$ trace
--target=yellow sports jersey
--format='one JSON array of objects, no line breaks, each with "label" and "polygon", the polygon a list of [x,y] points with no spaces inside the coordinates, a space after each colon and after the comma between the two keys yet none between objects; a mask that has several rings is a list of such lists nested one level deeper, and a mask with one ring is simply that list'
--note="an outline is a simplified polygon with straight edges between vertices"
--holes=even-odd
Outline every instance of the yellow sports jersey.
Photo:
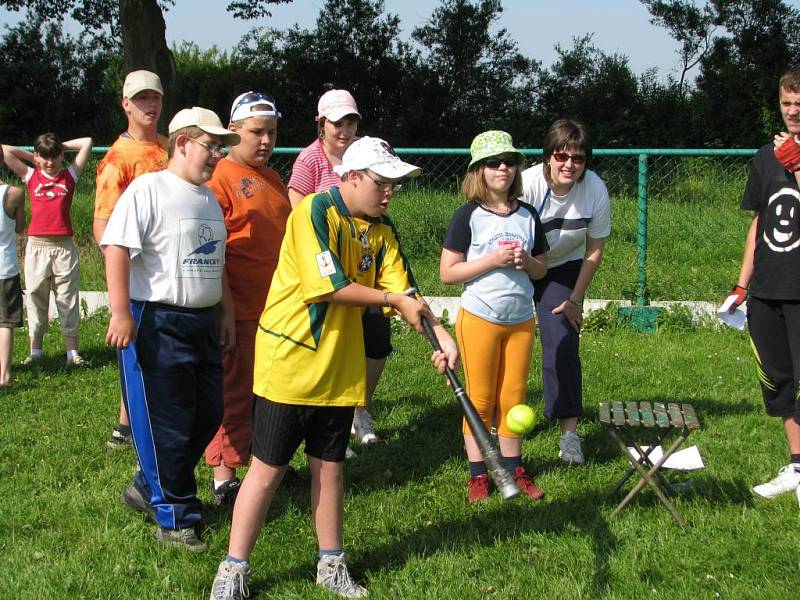
[{"label": "yellow sports jersey", "polygon": [[365,357],[361,319],[363,308],[327,302],[316,302],[319,298],[355,282],[365,286],[401,294],[415,284],[409,266],[402,254],[394,227],[388,218],[365,220],[351,217],[336,187],[328,191],[306,196],[290,214],[276,269],[256,336],[254,376],[254,393],[276,402],[305,405],[356,406],[365,404]]}]

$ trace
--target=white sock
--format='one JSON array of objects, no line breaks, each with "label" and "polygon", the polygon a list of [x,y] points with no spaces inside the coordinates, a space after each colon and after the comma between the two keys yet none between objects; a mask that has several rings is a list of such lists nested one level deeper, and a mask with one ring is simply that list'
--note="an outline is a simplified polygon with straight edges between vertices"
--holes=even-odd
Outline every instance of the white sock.
[{"label": "white sock", "polygon": [[40,357],[44,355],[43,350],[44,349],[38,348],[34,348],[36,349],[31,349],[30,354],[32,356],[36,357]]},{"label": "white sock", "polygon": [[67,360],[71,362],[74,358],[74,357],[78,356],[78,351],[76,350],[69,350],[66,352]]}]

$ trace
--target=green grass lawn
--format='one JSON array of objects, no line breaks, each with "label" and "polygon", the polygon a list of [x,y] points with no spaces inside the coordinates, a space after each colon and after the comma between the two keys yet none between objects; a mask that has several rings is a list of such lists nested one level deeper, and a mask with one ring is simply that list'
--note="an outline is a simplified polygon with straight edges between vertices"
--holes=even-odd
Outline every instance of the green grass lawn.
[{"label": "green grass lawn", "polygon": [[[751,216],[737,208],[741,192],[735,184],[719,189],[710,183],[700,186],[687,179],[682,186],[668,196],[655,196],[650,203],[648,239],[648,287],[653,300],[719,300],[730,289],[738,274],[744,239]],[[462,197],[454,193],[410,189],[399,192],[393,200],[390,212],[400,234],[405,252],[411,262],[421,290],[426,295],[439,296],[460,295],[460,287],[443,285],[439,280],[438,268],[441,245],[452,214],[463,201]],[[612,233],[607,243],[604,261],[586,297],[621,300],[626,293],[635,289],[637,281],[637,209],[635,197],[615,196],[612,200]],[[88,182],[76,192],[72,215],[75,237],[80,251],[82,275],[81,290],[106,290],[102,260],[92,235],[93,190]]]},{"label": "green grass lawn", "polygon": [[[788,459],[779,424],[764,415],[746,335],[732,330],[701,329],[640,335],[622,326],[602,333],[586,332],[582,339],[586,417],[580,425],[589,464],[582,468],[564,467],[557,459],[558,428],[540,422],[524,443],[524,460],[546,494],[545,501],[503,503],[495,496],[485,505],[469,506],[464,499],[467,471],[460,436],[460,412],[451,392],[430,367],[428,344],[400,324],[393,339],[397,347],[379,387],[373,413],[383,443],[362,451],[346,465],[345,543],[355,575],[369,586],[371,598],[435,599],[624,598],[788,598],[796,595],[798,505],[793,493],[768,502],[752,497],[749,487],[774,475]],[[81,346],[92,367],[66,371],[59,333],[46,336],[47,359],[40,367],[14,370],[18,385],[0,394],[0,548],[4,555],[0,585],[1,598],[206,598],[219,560],[226,554],[230,518],[210,510],[202,532],[211,549],[201,557],[154,544],[152,526],[120,503],[120,492],[133,475],[134,455],[104,448],[116,419],[118,392],[114,354],[104,345],[105,319],[99,314],[81,323]],[[604,496],[626,467],[620,451],[596,421],[596,403],[605,400],[652,400],[694,403],[704,428],[691,436],[706,461],[705,470],[672,478],[693,483],[690,490],[673,497],[689,526],[682,531],[647,489],[616,518],[609,517],[615,503]],[[253,554],[252,597],[301,599],[332,598],[313,584],[316,545],[310,520],[307,488],[281,489]],[[530,402],[541,408],[541,380],[537,353],[529,385]],[[209,468],[199,467],[200,497],[208,503]],[[25,357],[25,330],[18,331],[15,360]],[[300,476],[309,477],[305,463],[298,459]]]}]

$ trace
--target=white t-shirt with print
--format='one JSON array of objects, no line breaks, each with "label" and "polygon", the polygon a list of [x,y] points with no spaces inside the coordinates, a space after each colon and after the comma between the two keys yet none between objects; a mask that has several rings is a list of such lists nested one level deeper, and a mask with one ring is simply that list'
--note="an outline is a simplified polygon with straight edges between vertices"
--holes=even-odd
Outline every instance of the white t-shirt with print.
[{"label": "white t-shirt with print", "polygon": [[551,192],[545,179],[542,164],[537,164],[523,171],[523,194],[519,199],[531,204],[538,211],[549,246],[547,256],[549,269],[571,261],[582,260],[584,256],[587,236],[596,239],[609,237],[611,230],[611,213],[609,196],[605,184],[593,171],[587,170],[584,179],[574,185],[567,195],[560,197]]},{"label": "white t-shirt with print", "polygon": [[212,191],[206,187],[193,185],[167,170],[143,175],[135,179],[122,194],[111,215],[101,241],[101,246],[117,245],[128,248],[131,260],[130,297],[134,300],[157,302],[181,307],[204,308],[214,306],[222,297],[221,279],[224,266],[226,231],[220,206]]}]

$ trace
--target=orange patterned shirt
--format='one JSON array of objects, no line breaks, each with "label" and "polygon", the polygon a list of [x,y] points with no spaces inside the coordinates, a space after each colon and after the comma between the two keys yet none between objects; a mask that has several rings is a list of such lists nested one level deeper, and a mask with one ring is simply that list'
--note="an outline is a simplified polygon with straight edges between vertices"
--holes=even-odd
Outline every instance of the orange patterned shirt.
[{"label": "orange patterned shirt", "polygon": [[94,217],[108,220],[120,196],[134,179],[140,175],[165,169],[168,161],[167,154],[167,138],[159,135],[158,141],[139,141],[125,137],[119,137],[109,149],[105,156],[97,166],[96,177],[96,188]]},{"label": "orange patterned shirt", "polygon": [[215,193],[222,209],[228,236],[226,247],[225,267],[234,302],[237,320],[257,320],[261,315],[276,266],[291,207],[285,186],[277,173],[269,167],[259,170],[239,164],[228,158],[219,161],[208,186]]}]

